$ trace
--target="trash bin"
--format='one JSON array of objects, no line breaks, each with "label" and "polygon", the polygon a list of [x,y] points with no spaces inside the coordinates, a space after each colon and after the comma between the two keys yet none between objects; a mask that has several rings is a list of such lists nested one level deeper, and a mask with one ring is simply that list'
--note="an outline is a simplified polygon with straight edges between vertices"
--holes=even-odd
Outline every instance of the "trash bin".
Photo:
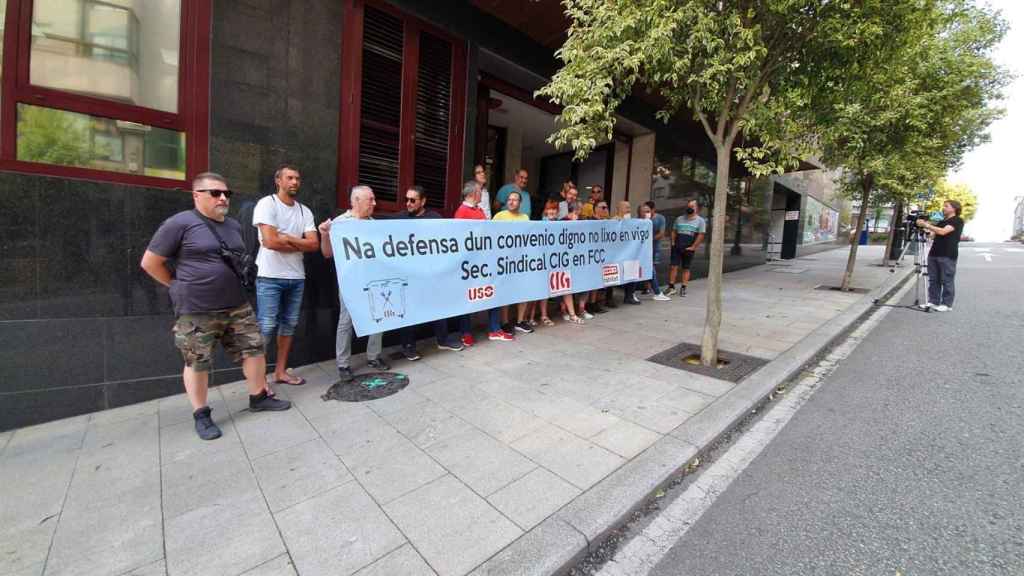
[{"label": "trash bin", "polygon": [[859,245],[864,246],[868,245],[869,234],[867,229],[861,231],[859,238]]}]

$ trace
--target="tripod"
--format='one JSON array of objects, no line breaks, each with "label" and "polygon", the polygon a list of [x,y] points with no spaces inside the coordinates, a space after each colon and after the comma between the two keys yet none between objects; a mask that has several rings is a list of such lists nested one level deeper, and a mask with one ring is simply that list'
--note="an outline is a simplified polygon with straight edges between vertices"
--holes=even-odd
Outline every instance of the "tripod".
[{"label": "tripod", "polygon": [[888,283],[895,279],[895,270],[906,254],[913,248],[914,266],[915,299],[912,305],[906,306],[895,304],[882,304],[880,298],[874,299],[873,304],[880,306],[903,307],[925,312],[931,312],[930,307],[921,308],[922,286],[923,282],[922,277],[926,268],[923,255],[927,240],[924,230],[918,227],[912,222],[907,222],[905,232],[907,240],[901,252],[890,268],[891,277],[883,284],[884,290],[880,289],[879,294],[884,296],[889,290]]}]

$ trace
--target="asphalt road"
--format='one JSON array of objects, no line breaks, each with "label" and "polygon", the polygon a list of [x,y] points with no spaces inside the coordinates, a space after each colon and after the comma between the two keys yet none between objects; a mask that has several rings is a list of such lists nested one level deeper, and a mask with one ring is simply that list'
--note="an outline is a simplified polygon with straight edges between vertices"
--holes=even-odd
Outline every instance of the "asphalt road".
[{"label": "asphalt road", "polygon": [[[764,451],[748,466],[650,573],[659,576],[766,575],[1024,575],[1024,244],[961,244],[954,311],[930,314],[895,308],[816,392]],[[912,290],[903,303],[913,302]]]}]

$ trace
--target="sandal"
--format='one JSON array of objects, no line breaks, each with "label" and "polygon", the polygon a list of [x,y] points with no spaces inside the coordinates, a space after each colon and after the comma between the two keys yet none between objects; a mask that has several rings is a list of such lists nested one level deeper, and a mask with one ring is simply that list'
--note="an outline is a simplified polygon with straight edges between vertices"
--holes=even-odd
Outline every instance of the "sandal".
[{"label": "sandal", "polygon": [[541,323],[545,326],[554,326],[554,322],[548,317],[542,317],[541,319]]},{"label": "sandal", "polygon": [[580,316],[569,316],[568,319],[569,322],[578,325],[582,325],[586,324],[584,319],[579,317]]}]

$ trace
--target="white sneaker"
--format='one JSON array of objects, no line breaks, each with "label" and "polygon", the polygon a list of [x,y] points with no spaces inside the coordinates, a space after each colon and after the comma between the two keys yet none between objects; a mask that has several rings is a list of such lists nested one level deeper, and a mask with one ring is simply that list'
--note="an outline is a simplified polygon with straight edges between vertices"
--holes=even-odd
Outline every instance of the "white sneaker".
[{"label": "white sneaker", "polygon": [[926,311],[930,309],[931,308],[935,308],[935,305],[929,302],[926,302],[926,303],[918,305],[918,308]]},{"label": "white sneaker", "polygon": [[584,311],[581,315],[584,319],[589,320],[593,319],[594,317],[595,316],[588,311]]},{"label": "white sneaker", "polygon": [[664,294],[660,293],[657,293],[652,299],[656,301],[671,301],[670,297]]},{"label": "white sneaker", "polygon": [[951,310],[951,307],[949,307],[945,305],[939,305],[934,307],[935,311],[940,312],[947,312]]}]

